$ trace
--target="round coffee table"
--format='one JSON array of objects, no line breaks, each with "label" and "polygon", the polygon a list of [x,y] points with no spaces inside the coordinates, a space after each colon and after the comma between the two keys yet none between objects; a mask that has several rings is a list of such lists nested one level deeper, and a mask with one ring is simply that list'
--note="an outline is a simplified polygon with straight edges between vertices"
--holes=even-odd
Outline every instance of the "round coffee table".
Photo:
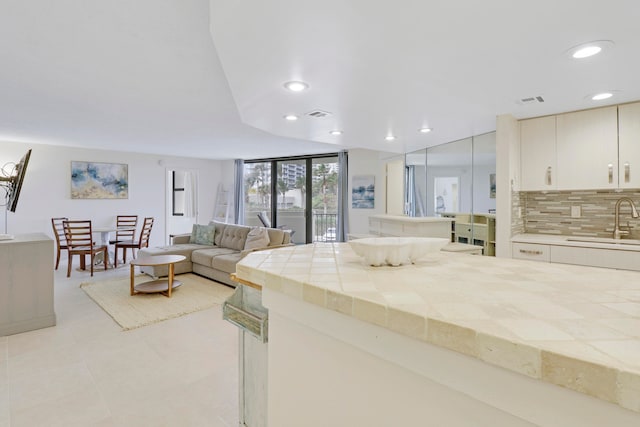
[{"label": "round coffee table", "polygon": [[[130,294],[134,295],[138,293],[161,293],[170,298],[173,289],[183,285],[180,281],[174,279],[174,267],[176,262],[184,261],[187,257],[180,255],[159,255],[157,256],[140,257],[130,262]],[[134,286],[134,274],[135,266],[158,266],[161,265],[168,265],[168,278],[144,282]]]}]

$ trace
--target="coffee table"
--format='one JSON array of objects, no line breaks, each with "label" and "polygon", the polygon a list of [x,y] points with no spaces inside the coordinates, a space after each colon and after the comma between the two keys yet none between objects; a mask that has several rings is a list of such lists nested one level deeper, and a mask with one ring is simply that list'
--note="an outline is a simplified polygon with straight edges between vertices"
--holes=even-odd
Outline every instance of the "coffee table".
[{"label": "coffee table", "polygon": [[[130,294],[134,295],[138,293],[161,293],[170,298],[173,289],[183,285],[180,281],[174,279],[174,269],[175,263],[185,260],[187,257],[180,255],[159,255],[155,256],[140,257],[130,262]],[[144,282],[134,286],[134,274],[135,266],[158,266],[161,265],[168,265],[168,278]]]}]

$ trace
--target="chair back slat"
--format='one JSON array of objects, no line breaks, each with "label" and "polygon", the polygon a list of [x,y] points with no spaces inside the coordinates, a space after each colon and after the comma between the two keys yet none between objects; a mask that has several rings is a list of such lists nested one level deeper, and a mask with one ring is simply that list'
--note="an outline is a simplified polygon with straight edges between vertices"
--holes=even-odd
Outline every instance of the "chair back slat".
[{"label": "chair back slat", "polygon": [[67,244],[70,250],[73,250],[82,247],[90,247],[93,245],[92,228],[91,220],[65,220],[63,223]]},{"label": "chair back slat", "polygon": [[58,217],[56,218],[52,218],[51,221],[54,234],[56,241],[57,246],[61,248],[66,248],[67,245],[63,222],[64,221],[69,219],[66,217]]},{"label": "chair back slat", "polygon": [[145,217],[143,226],[141,231],[138,248],[148,247],[149,243],[150,235],[154,221],[154,217]]},{"label": "chair back slat", "polygon": [[136,231],[138,219],[138,215],[118,215],[116,224],[117,228],[127,228],[127,230],[116,230],[116,241],[133,241]]}]

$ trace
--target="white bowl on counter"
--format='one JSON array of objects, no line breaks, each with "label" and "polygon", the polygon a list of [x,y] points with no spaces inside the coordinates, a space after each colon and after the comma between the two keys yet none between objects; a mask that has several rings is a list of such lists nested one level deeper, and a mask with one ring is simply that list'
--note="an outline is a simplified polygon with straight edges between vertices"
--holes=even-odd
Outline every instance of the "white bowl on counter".
[{"label": "white bowl on counter", "polygon": [[349,244],[356,254],[364,258],[366,263],[373,266],[389,265],[394,266],[399,266],[416,262],[419,259],[429,254],[438,252],[451,241],[445,238],[425,237],[375,237],[373,238],[366,238],[349,241]]}]

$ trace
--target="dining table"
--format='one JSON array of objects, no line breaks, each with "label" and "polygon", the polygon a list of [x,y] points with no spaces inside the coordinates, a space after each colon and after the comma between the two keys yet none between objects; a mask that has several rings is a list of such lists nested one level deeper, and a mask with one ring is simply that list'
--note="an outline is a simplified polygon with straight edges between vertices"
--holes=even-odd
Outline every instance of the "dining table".
[{"label": "dining table", "polygon": [[[110,237],[112,233],[120,231],[135,231],[135,227],[100,226],[98,227],[93,227],[91,232],[100,234],[100,244],[109,247]],[[109,266],[113,266],[115,259],[115,251],[108,250],[110,263],[109,262]],[[103,262],[102,257],[99,253],[96,258],[95,264],[100,264]]]}]

